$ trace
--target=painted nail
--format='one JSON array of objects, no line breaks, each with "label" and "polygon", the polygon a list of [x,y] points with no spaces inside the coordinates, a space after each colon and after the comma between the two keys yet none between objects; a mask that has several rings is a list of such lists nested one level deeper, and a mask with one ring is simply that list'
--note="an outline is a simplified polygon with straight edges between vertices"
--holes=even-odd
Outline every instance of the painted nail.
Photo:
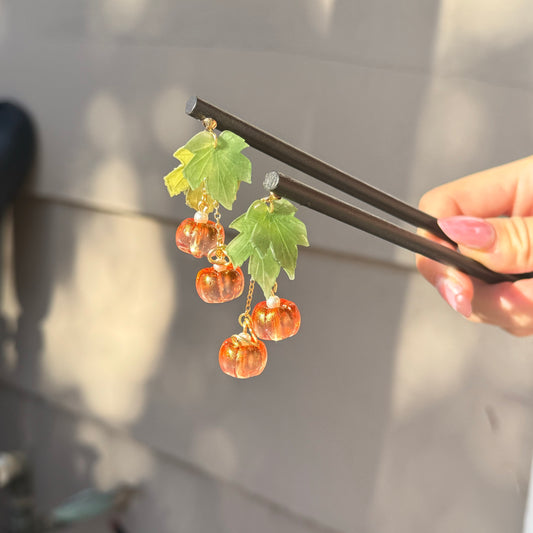
[{"label": "painted nail", "polygon": [[468,318],[472,312],[472,308],[470,300],[466,296],[461,285],[449,278],[442,278],[436,282],[436,287],[440,294],[451,307],[462,315]]},{"label": "painted nail", "polygon": [[488,249],[494,244],[496,237],[495,230],[491,224],[480,218],[465,216],[453,216],[455,217],[442,218],[438,220],[438,224],[447,236],[457,243],[475,249]]}]

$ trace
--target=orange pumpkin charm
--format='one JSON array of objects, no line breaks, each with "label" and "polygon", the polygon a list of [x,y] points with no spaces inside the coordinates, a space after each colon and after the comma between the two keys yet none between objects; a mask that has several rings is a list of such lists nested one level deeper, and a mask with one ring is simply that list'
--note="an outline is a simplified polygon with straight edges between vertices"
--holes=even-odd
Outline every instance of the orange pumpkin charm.
[{"label": "orange pumpkin charm", "polygon": [[299,331],[301,320],[301,316],[298,308],[294,302],[275,296],[271,296],[268,300],[258,303],[255,307],[251,317],[252,327],[255,334],[261,339],[278,341],[295,335]]},{"label": "orange pumpkin charm", "polygon": [[223,372],[230,376],[243,379],[260,375],[263,371],[267,362],[267,352],[265,344],[252,335],[245,333],[236,334],[225,340],[220,349],[219,354],[219,364]]},{"label": "orange pumpkin charm", "polygon": [[218,240],[224,241],[224,231],[222,226],[217,226],[214,222],[207,219],[207,215],[201,212],[197,212],[194,218],[186,218],[178,227],[176,233],[176,245],[182,251],[190,254],[197,258],[208,255],[209,251],[216,247]]},{"label": "orange pumpkin charm", "polygon": [[239,297],[242,293],[244,288],[244,276],[240,267],[234,268],[232,264],[214,264],[214,266],[205,268],[199,271],[196,278],[196,288],[199,295],[202,300],[208,303],[220,303],[227,302]]}]

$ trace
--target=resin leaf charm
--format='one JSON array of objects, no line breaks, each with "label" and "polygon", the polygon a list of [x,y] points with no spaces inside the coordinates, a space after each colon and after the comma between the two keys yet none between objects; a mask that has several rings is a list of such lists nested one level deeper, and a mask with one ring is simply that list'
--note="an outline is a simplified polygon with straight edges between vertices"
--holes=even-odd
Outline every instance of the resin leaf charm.
[{"label": "resin leaf charm", "polygon": [[[249,286],[244,311],[237,320],[243,332],[234,334],[223,342],[219,351],[219,365],[223,372],[232,377],[243,379],[261,375],[267,362],[267,349],[262,340],[278,341],[294,336],[300,328],[301,318],[299,310],[295,303],[277,296],[277,279],[281,270],[285,270],[290,279],[294,279],[299,246],[309,246],[305,224],[295,217],[296,207],[287,200],[270,193],[269,197],[253,202],[246,213],[236,218],[229,226],[240,232],[229,244],[225,245],[225,229],[221,222],[221,206],[231,210],[241,182],[251,183],[251,161],[240,152],[249,145],[242,138],[227,129],[216,135],[217,121],[207,116],[201,120],[205,130],[195,135],[173,155],[181,163],[163,178],[170,197],[184,193],[186,204],[195,210],[194,217],[185,218],[176,229],[175,240],[178,249],[196,258],[206,258],[212,265],[198,270],[195,285],[199,297],[208,304],[223,304],[242,296],[246,280],[240,265],[248,261]],[[267,300],[258,303],[251,315],[254,286],[260,284]]]},{"label": "resin leaf charm", "polygon": [[284,269],[290,279],[294,279],[299,246],[309,246],[305,224],[295,217],[296,208],[286,199],[272,197],[253,202],[247,212],[233,221],[229,226],[241,233],[227,245],[227,252],[234,265],[239,266],[249,258],[248,270],[250,275],[261,287],[266,297],[269,297],[279,274],[280,268]]},{"label": "resin leaf charm", "polygon": [[168,192],[171,197],[176,196],[189,189],[189,184],[185,178],[183,171],[184,168],[195,155],[183,147],[178,149],[174,155],[177,159],[181,161],[181,164],[164,177],[164,181],[167,188]]},{"label": "resin leaf charm", "polygon": [[164,181],[170,196],[175,196],[186,191],[186,201],[189,206],[197,210],[204,186],[212,203],[217,202],[231,210],[241,181],[251,183],[251,161],[240,152],[248,146],[242,138],[230,131],[223,131],[218,137],[213,131],[216,126],[216,122],[210,119],[206,119],[206,130],[195,135],[186,144],[175,152],[174,156],[181,161],[181,165],[165,176]]},{"label": "resin leaf charm", "polygon": [[197,134],[183,147],[194,155],[184,167],[183,174],[192,190],[201,187],[205,180],[205,185],[210,196],[226,208],[231,209],[241,181],[251,183],[251,161],[240,152],[248,146],[242,138],[229,131],[224,131],[217,137],[212,131],[205,131]]}]

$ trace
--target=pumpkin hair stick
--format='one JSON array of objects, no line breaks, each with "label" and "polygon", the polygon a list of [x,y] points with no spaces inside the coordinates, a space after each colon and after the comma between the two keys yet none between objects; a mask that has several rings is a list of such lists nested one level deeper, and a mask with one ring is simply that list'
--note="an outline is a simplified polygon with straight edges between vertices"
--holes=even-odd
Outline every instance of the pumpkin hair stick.
[{"label": "pumpkin hair stick", "polygon": [[[278,341],[293,336],[298,332],[301,320],[300,312],[295,303],[276,295],[278,276],[283,268],[290,280],[294,278],[299,246],[308,246],[305,224],[294,216],[298,209],[288,201],[273,195],[254,201],[245,213],[238,217],[229,226],[240,233],[226,247],[224,227],[221,222],[221,207],[231,210],[241,182],[249,183],[251,179],[251,161],[240,152],[248,146],[244,139],[226,129],[219,136],[215,132],[217,121],[207,116],[202,121],[205,130],[195,135],[173,154],[181,164],[164,177],[164,181],[170,196],[185,195],[186,204],[195,210],[194,216],[183,220],[176,230],[175,239],[178,249],[198,259],[206,257],[211,265],[198,271],[195,284],[197,293],[203,301],[209,304],[225,303],[240,297],[246,281],[241,266],[247,261],[250,281],[245,310],[238,319],[243,330],[225,340],[219,349],[219,365],[223,372],[235,378],[249,378],[262,374],[267,362],[267,348],[260,339]],[[250,315],[255,283],[260,286],[265,296],[265,301],[258,304]],[[208,219],[212,212],[214,220]]]}]

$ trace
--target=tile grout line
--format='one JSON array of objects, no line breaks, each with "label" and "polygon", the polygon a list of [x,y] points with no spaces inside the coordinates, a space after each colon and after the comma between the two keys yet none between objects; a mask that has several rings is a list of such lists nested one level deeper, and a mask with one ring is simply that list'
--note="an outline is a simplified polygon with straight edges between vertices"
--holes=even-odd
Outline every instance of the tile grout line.
[{"label": "tile grout line", "polygon": [[[173,218],[169,216],[159,215],[147,212],[135,211],[131,209],[97,205],[94,203],[82,200],[31,192],[25,192],[19,199],[54,204],[70,208],[88,211],[105,215],[116,216],[134,219],[139,219],[170,226],[176,226],[179,222],[179,217]],[[309,248],[301,248],[298,253],[322,256],[326,256],[331,259],[334,259],[358,262],[363,264],[376,266],[403,272],[407,274],[411,274],[416,272],[416,268],[397,261],[382,259],[334,249],[328,249],[323,247],[311,245]],[[228,237],[232,235],[232,229],[227,232]]]}]

